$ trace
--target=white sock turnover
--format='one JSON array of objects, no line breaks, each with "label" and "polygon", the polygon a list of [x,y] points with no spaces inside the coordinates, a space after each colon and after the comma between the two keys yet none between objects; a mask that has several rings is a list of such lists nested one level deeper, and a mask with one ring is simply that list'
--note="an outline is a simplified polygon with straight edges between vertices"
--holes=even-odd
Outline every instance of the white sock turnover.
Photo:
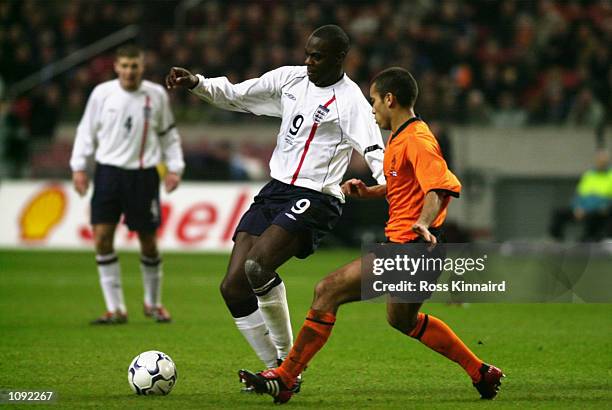
[{"label": "white sock turnover", "polygon": [[[261,314],[269,331],[272,341],[276,347],[278,353],[278,357],[284,360],[288,355],[291,349],[293,342],[293,336],[286,294],[285,284],[281,280],[278,284],[265,292],[260,289],[256,290],[257,297]],[[274,281],[280,281],[277,276]],[[274,283],[271,280],[270,284]]]},{"label": "white sock turnover", "polygon": [[114,252],[106,255],[96,255],[96,259],[101,286],[107,310],[114,313],[119,310],[122,314],[127,312],[125,304],[121,281],[121,272],[118,258]]},{"label": "white sock turnover", "polygon": [[253,349],[259,358],[267,368],[272,368],[277,367],[277,349],[273,343],[263,318],[259,309],[249,315],[244,317],[234,318],[237,327]]},{"label": "white sock turnover", "polygon": [[144,300],[145,304],[151,307],[161,307],[161,289],[163,272],[161,260],[159,256],[155,258],[151,258],[141,255],[140,260],[141,261],[140,266],[142,274],[144,293]]}]

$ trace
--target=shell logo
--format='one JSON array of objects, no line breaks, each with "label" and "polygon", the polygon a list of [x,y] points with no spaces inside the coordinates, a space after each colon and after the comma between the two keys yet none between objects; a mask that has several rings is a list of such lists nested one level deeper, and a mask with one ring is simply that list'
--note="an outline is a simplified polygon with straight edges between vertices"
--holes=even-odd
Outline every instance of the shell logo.
[{"label": "shell logo", "polygon": [[67,206],[67,200],[66,195],[62,187],[53,185],[44,188],[31,199],[25,206],[20,218],[19,227],[20,225],[21,239],[29,241],[38,241],[46,239],[51,231],[55,226],[64,216]]}]

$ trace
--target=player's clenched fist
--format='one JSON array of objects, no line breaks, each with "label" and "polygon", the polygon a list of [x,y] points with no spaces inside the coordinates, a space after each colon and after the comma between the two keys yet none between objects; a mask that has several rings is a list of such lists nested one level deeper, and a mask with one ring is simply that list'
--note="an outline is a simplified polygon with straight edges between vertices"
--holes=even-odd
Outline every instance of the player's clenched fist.
[{"label": "player's clenched fist", "polygon": [[191,89],[196,86],[198,82],[198,78],[186,69],[179,67],[172,67],[169,73],[166,77],[166,85],[168,89],[172,89],[176,87],[183,87]]},{"label": "player's clenched fist", "polygon": [[349,180],[342,184],[341,188],[344,194],[347,196],[363,197],[367,196],[367,186],[359,179],[354,178]]}]

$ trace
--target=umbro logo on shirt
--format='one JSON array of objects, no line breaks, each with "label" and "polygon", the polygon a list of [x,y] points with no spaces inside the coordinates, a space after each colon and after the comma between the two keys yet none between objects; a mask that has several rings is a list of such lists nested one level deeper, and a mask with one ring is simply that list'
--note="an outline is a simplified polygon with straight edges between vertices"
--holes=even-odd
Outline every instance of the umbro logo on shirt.
[{"label": "umbro logo on shirt", "polygon": [[296,97],[292,94],[285,92],[284,95],[288,97],[290,99],[295,101],[296,99]]}]

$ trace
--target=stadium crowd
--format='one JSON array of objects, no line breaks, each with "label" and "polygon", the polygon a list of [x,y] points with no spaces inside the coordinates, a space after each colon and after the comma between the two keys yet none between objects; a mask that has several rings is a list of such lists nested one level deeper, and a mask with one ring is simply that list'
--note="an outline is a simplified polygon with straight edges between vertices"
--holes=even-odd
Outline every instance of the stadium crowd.
[{"label": "stadium crowd", "polygon": [[[82,1],[0,0],[0,95],[21,79],[46,68],[52,63],[128,25],[135,24],[141,29],[137,42],[147,48],[147,78],[161,83],[170,65],[183,66],[210,76],[226,75],[233,81],[241,81],[282,65],[303,64],[303,46],[309,32],[321,24],[334,23],[346,29],[353,42],[346,64],[347,73],[367,92],[371,76],[387,66],[398,65],[412,70],[425,92],[420,97],[417,112],[426,119],[453,124],[472,124],[502,127],[546,124],[602,127],[611,108],[612,72],[612,0],[555,1],[549,0],[519,1],[513,0],[491,1],[417,0],[408,2],[391,0],[378,2],[325,0],[308,2],[278,1],[202,1],[182,14],[178,13],[180,1],[117,1],[95,0]],[[58,121],[77,121],[93,85],[112,77],[113,51],[102,54],[42,84],[12,101],[10,112],[28,129],[32,139],[51,139]],[[208,110],[188,93],[174,93],[174,107],[178,121],[246,121],[249,116]]]},{"label": "stadium crowd", "polygon": [[[179,1],[146,2],[142,1],[2,1],[0,5],[0,40],[2,55],[0,71],[5,84],[11,84],[65,56],[129,24],[141,25],[141,39],[150,53],[148,75],[160,83],[170,64],[191,67],[210,76],[226,75],[235,82],[253,77],[277,66],[303,63],[303,44],[312,28],[327,23],[337,23],[350,33],[353,43],[347,66],[348,74],[366,90],[372,75],[391,64],[410,68],[429,92],[421,96],[419,111],[425,116],[461,123],[467,122],[521,125],[527,123],[559,123],[569,120],[576,123],[591,124],[602,118],[605,102],[609,102],[612,78],[610,48],[612,41],[612,2],[606,0],[590,1],[426,1],[325,1],[300,3],[287,1],[204,1],[187,12],[180,30],[174,26],[174,11]],[[45,84],[32,99],[42,99],[32,105],[70,108],[60,114],[80,114],[87,96],[93,85],[111,75],[112,52],[92,60]]]}]

